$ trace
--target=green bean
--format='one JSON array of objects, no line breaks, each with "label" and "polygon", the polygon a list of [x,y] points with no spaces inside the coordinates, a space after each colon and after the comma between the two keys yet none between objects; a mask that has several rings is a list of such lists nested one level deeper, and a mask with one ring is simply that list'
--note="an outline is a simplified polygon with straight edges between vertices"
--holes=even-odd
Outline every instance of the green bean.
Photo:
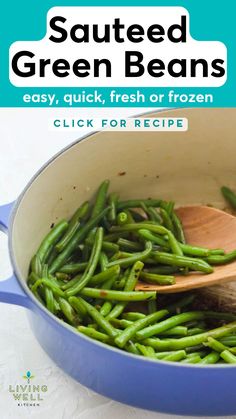
[{"label": "green bean", "polygon": [[220,265],[232,262],[235,260],[236,260],[236,250],[233,251],[227,254],[223,255],[211,255],[207,257],[206,256],[206,260],[209,264],[216,265]]},{"label": "green bean", "polygon": [[203,313],[205,313],[205,317],[208,318],[218,319],[221,320],[232,321],[236,320],[236,314],[232,313],[228,313],[222,312],[210,311],[208,310]]},{"label": "green bean", "polygon": [[122,314],[122,318],[127,320],[134,321],[145,318],[146,317],[145,314],[144,314],[140,312],[126,312]]},{"label": "green bean", "polygon": [[126,279],[125,278],[121,278],[121,279],[114,282],[113,287],[114,290],[119,290],[124,289],[125,283],[126,283]]},{"label": "green bean", "polygon": [[127,238],[129,236],[129,232],[124,232],[122,233],[110,233],[105,235],[104,238],[105,241],[114,242],[118,240],[120,238]]},{"label": "green bean", "polygon": [[[101,307],[100,310],[100,314],[101,314],[105,317],[109,314],[113,306],[113,303],[110,301],[105,301]],[[119,275],[115,276],[114,276],[103,283],[102,288],[103,289],[111,289],[113,286],[115,281],[118,276]]]},{"label": "green bean", "polygon": [[229,350],[224,350],[224,351],[220,353],[220,357],[225,361],[228,363],[232,364],[236,364],[236,356],[232,354]]},{"label": "green bean", "polygon": [[168,230],[164,227],[156,224],[148,223],[146,220],[145,222],[141,222],[137,223],[126,224],[122,226],[112,226],[110,230],[113,234],[114,233],[135,232],[142,229],[149,230],[154,233],[162,235],[164,235],[168,234]]},{"label": "green bean", "polygon": [[155,354],[155,350],[154,352],[153,348],[145,346],[139,343],[135,343],[136,348],[138,349],[143,356],[150,358],[155,358],[156,360]]},{"label": "green bean", "polygon": [[55,246],[56,251],[59,253],[64,250],[80,226],[80,222],[76,221],[76,222],[70,225],[69,226],[64,235],[60,240]]},{"label": "green bean", "polygon": [[162,264],[174,266],[190,268],[191,270],[203,272],[207,274],[208,273],[212,273],[213,269],[209,264],[204,261],[200,259],[183,256],[174,255],[162,252],[152,252],[154,259],[158,262]]},{"label": "green bean", "polygon": [[199,361],[199,364],[213,364],[217,363],[220,358],[220,354],[217,352],[213,351],[207,355]]},{"label": "green bean", "polygon": [[206,328],[206,324],[204,320],[194,320],[196,321],[192,321],[185,323],[185,326],[190,329],[193,328],[198,327],[202,328]]},{"label": "green bean", "polygon": [[203,328],[196,327],[194,328],[188,329],[188,333],[187,334],[188,336],[192,336],[200,333],[202,333],[207,329]]},{"label": "green bean", "polygon": [[110,267],[118,265],[126,267],[131,265],[138,261],[142,261],[146,259],[150,254],[152,250],[152,246],[151,242],[146,242],[145,246],[145,250],[142,252],[131,254],[133,255],[126,258],[120,259],[113,261],[108,264],[108,267]]},{"label": "green bean", "polygon": [[174,231],[174,228],[173,223],[168,213],[164,208],[160,208],[160,214],[162,218],[163,222],[163,224],[166,228],[172,232]]},{"label": "green bean", "polygon": [[86,301],[84,300],[80,297],[78,297],[81,303],[86,309],[89,316],[97,323],[99,327],[103,329],[110,337],[115,338],[119,332],[98,312],[100,311],[97,311],[95,307],[94,307]]},{"label": "green bean", "polygon": [[135,321],[132,325],[128,326],[121,334],[119,334],[115,340],[115,343],[121,348],[123,348],[128,341],[128,340],[133,338],[136,334],[137,337],[137,332],[144,328],[153,323],[156,322],[168,314],[168,310],[161,310],[146,316],[145,318]]},{"label": "green bean", "polygon": [[98,226],[97,231],[95,237],[94,244],[88,264],[88,265],[78,283],[73,286],[66,291],[66,296],[69,297],[78,294],[88,283],[92,277],[94,273],[98,263],[102,245],[103,235],[103,228]]},{"label": "green bean", "polygon": [[112,267],[106,269],[106,270],[95,275],[90,279],[89,284],[91,286],[95,286],[99,285],[109,279],[115,277],[116,280],[120,273],[120,267],[121,266],[117,265]]},{"label": "green bean", "polygon": [[49,247],[47,253],[46,251],[44,262],[48,264],[48,266],[52,266],[51,265],[55,259],[58,255],[58,253],[53,245]]},{"label": "green bean", "polygon": [[167,330],[160,333],[159,336],[175,336],[173,335],[180,336],[187,336],[188,332],[187,334],[188,330],[187,327],[183,326],[176,326],[172,328]]},{"label": "green bean", "polygon": [[145,229],[140,229],[139,231],[138,229],[138,234],[140,237],[153,242],[158,245],[164,248],[169,249],[169,247],[170,247],[168,242],[162,238],[155,235],[150,232],[149,230]]},{"label": "green bean", "polygon": [[204,348],[204,344],[198,344],[198,345],[187,347],[186,346],[185,350],[188,354],[192,354],[192,353],[200,351]]},{"label": "green bean", "polygon": [[[111,242],[103,241],[102,245],[102,249],[103,251],[112,252],[118,252],[119,250],[119,246],[116,244]],[[93,247],[94,240],[90,238],[87,238],[85,241],[86,244],[91,247],[92,245]]]},{"label": "green bean", "polygon": [[40,258],[38,254],[36,254],[36,256],[35,254],[31,260],[31,262],[30,266],[31,272],[35,273],[38,277],[40,277],[42,272],[42,263]]},{"label": "green bean", "polygon": [[224,185],[221,189],[221,191],[225,199],[226,199],[233,209],[236,209],[236,196],[234,192],[229,188],[225,186]]},{"label": "green bean", "polygon": [[123,238],[119,238],[117,242],[117,244],[122,250],[129,251],[138,251],[142,250],[143,247],[142,246],[140,243],[134,242]]},{"label": "green bean", "polygon": [[172,215],[172,219],[175,235],[178,241],[185,245],[186,241],[183,229],[182,224],[179,218],[175,212],[173,211]]},{"label": "green bean", "polygon": [[61,310],[64,315],[69,322],[70,324],[75,325],[76,323],[76,315],[70,303],[65,299],[61,297],[58,297],[58,302]]},{"label": "green bean", "polygon": [[180,245],[179,244],[171,231],[169,231],[168,234],[169,243],[172,253],[176,255],[183,256],[183,252]]},{"label": "green bean", "polygon": [[[215,253],[215,250],[218,254],[219,250],[221,252],[223,252],[219,249],[210,250],[208,249],[196,246],[189,245],[181,243],[178,243],[179,248],[181,249],[183,253],[187,255],[194,256],[205,257]],[[149,231],[144,229],[142,229],[138,231],[139,235],[157,244],[162,247],[166,248],[168,251],[170,248],[170,244],[165,240],[153,234]]]},{"label": "green bean", "polygon": [[[142,343],[149,346],[152,346],[155,350],[160,351],[166,351],[171,350],[169,347],[169,341],[172,341],[176,339],[168,339],[152,338],[148,338],[143,340],[142,339]],[[178,340],[177,338],[176,340]]]},{"label": "green bean", "polygon": [[125,286],[124,291],[130,291],[134,290],[141,273],[142,270],[144,266],[143,262],[139,260],[140,261],[136,261],[132,267],[127,277],[127,280]]},{"label": "green bean", "polygon": [[[30,288],[32,292],[40,303],[44,305],[44,302],[42,297],[38,289],[34,290],[32,288],[33,284],[39,280],[39,279],[34,280],[36,279],[34,278],[33,282],[31,278],[31,276],[35,276],[34,272],[33,274],[32,272],[29,277],[29,283],[28,281],[29,288]],[[32,282],[31,284],[31,280]]]},{"label": "green bean", "polygon": [[140,277],[140,279],[144,281],[144,282],[157,284],[160,285],[171,285],[175,284],[175,280],[174,276],[161,275],[157,274],[149,273],[145,272],[141,272]]},{"label": "green bean", "polygon": [[136,346],[132,341],[129,341],[129,345],[128,343],[125,348],[127,351],[136,355],[140,355],[140,352]]},{"label": "green bean", "polygon": [[29,285],[33,285],[36,281],[40,279],[39,275],[38,277],[34,272],[31,272],[28,277],[28,283]]},{"label": "green bean", "polygon": [[225,251],[222,249],[213,249],[209,250],[209,255],[225,255]]},{"label": "green bean", "polygon": [[101,251],[99,259],[100,267],[101,268],[101,272],[103,272],[107,270],[108,258],[106,254],[102,251]]},{"label": "green bean", "polygon": [[184,254],[185,255],[201,257],[205,257],[209,255],[211,251],[209,249],[196,246],[194,246],[186,244],[179,243],[179,245],[182,250]]},{"label": "green bean", "polygon": [[45,294],[46,306],[49,311],[54,314],[55,312],[55,306],[53,292],[51,288],[45,287]]},{"label": "green bean", "polygon": [[117,328],[125,329],[126,328],[133,324],[133,322],[128,320],[122,319],[113,318],[109,320],[111,324]]},{"label": "green bean", "polygon": [[103,230],[109,231],[109,230],[111,226],[110,222],[108,220],[106,215],[102,220],[101,222],[101,226],[105,229]]},{"label": "green bean", "polygon": [[64,220],[61,220],[60,222],[55,225],[45,237],[41,243],[37,251],[37,255],[41,261],[43,263],[44,263],[48,250],[52,248],[50,247],[55,244],[59,239],[64,232],[68,229],[68,222]]},{"label": "green bean", "polygon": [[69,296],[68,301],[74,309],[78,315],[79,317],[81,322],[82,322],[84,318],[87,314],[87,311],[83,304],[81,303],[81,299],[80,299],[76,297],[70,297]]},{"label": "green bean", "polygon": [[200,319],[204,318],[204,313],[202,312],[197,311],[193,311],[191,312],[190,312],[178,314],[161,322],[157,324],[146,327],[139,331],[136,335],[137,339],[141,340],[158,334],[171,328],[191,320],[196,319]]},{"label": "green bean", "polygon": [[160,207],[166,210],[169,216],[172,216],[173,211],[175,203],[172,201],[164,201],[162,200],[160,204]]},{"label": "green bean", "polygon": [[85,201],[75,212],[72,216],[69,222],[69,227],[75,224],[76,222],[80,222],[82,220],[84,221],[87,216],[89,212],[89,202],[87,201]]},{"label": "green bean", "polygon": [[154,223],[161,224],[162,224],[162,219],[160,215],[156,210],[155,208],[150,206],[151,207],[146,207],[147,209],[147,213],[150,219],[151,220],[156,222]]},{"label": "green bean", "polygon": [[191,356],[193,357],[188,357],[184,359],[181,360],[180,363],[187,364],[196,364],[200,362],[201,361],[201,357],[200,356],[196,354],[196,355]]},{"label": "green bean", "polygon": [[49,272],[53,274],[55,272],[59,270],[60,267],[64,265],[73,252],[81,242],[92,229],[97,226],[97,225],[106,214],[109,209],[109,206],[102,211],[95,217],[91,219],[82,227],[77,232],[71,240],[66,247],[57,257],[53,262],[49,269]]},{"label": "green bean", "polygon": [[[86,297],[95,298],[100,298],[106,300],[120,301],[124,302],[139,301],[144,301],[154,299],[156,298],[156,292],[154,291],[131,291],[129,292],[125,291],[105,290],[86,287],[84,287],[80,292],[81,295]],[[67,296],[69,295],[68,292],[70,291],[67,291]]]},{"label": "green bean", "polygon": [[88,262],[90,256],[91,248],[90,246],[85,243],[82,247],[81,245],[82,255],[82,261],[84,262]]},{"label": "green bean", "polygon": [[208,354],[208,351],[204,350],[200,350],[195,352],[188,353],[187,348],[186,348],[187,358],[191,358],[192,356],[199,355],[201,358],[204,357]]},{"label": "green bean", "polygon": [[120,211],[121,210],[128,208],[141,208],[143,203],[148,207],[150,206],[155,207],[159,207],[161,202],[161,200],[157,199],[137,199],[133,200],[119,201],[117,207]]},{"label": "green bean", "polygon": [[43,265],[42,263],[42,277],[48,278],[49,280],[48,273],[48,266],[45,262]]},{"label": "green bean", "polygon": [[115,193],[111,193],[108,198],[108,204],[109,202],[110,209],[107,216],[108,220],[113,223],[116,219],[116,208],[118,200],[118,195]]},{"label": "green bean", "polygon": [[163,360],[171,362],[174,362],[179,361],[185,358],[186,358],[186,354],[185,350],[179,350],[172,354],[168,355],[163,358]]},{"label": "green bean", "polygon": [[69,289],[74,287],[78,282],[81,279],[82,275],[83,274],[79,274],[77,275],[72,279],[67,282],[67,283],[62,285],[61,288],[64,292],[65,291]]},{"label": "green bean", "polygon": [[160,359],[158,360],[162,359],[166,356],[171,355],[169,354],[173,354],[177,351],[164,351],[160,352],[156,352],[155,355],[156,359]]},{"label": "green bean", "polygon": [[119,317],[123,310],[124,310],[128,303],[123,301],[124,302],[122,302],[115,304],[115,305],[110,312],[106,317],[106,319],[110,321],[112,319]]},{"label": "green bean", "polygon": [[174,266],[169,266],[159,265],[161,266],[152,267],[148,267],[148,269],[146,269],[143,271],[149,273],[153,274],[168,275],[175,273],[178,273],[179,271],[179,269]]},{"label": "green bean", "polygon": [[224,350],[228,350],[229,348],[217,340],[211,337],[209,337],[207,341],[208,342],[204,342],[204,345],[209,347],[215,351],[220,353],[224,351]]},{"label": "green bean", "polygon": [[[169,339],[164,340],[164,339],[159,342],[154,342],[158,348],[164,349],[173,350],[184,349],[191,346],[195,346],[201,344],[207,340],[210,336],[217,339],[236,331],[236,321],[228,324],[197,335],[184,337],[179,339]],[[142,331],[140,331],[136,334],[141,334]],[[145,342],[149,339],[145,339]],[[158,339],[152,339],[155,341]],[[188,313],[183,313],[186,314]],[[150,346],[150,341],[149,344]]]},{"label": "green bean", "polygon": [[[127,278],[126,283],[124,289],[125,292],[133,291],[134,290],[138,280],[141,271],[143,267],[144,266],[142,262],[138,261],[133,265],[133,266],[130,271],[126,271]],[[117,304],[116,304],[106,318],[107,318],[107,320],[118,317],[123,311],[127,304],[127,302],[122,302]]]},{"label": "green bean", "polygon": [[235,347],[236,345],[236,336],[225,336],[227,337],[222,337],[224,338],[220,339],[220,342],[227,346],[231,347]]},{"label": "green bean", "polygon": [[91,327],[79,326],[78,329],[78,331],[93,339],[98,340],[98,341],[112,345],[113,343],[113,339],[112,341],[111,337],[104,333],[98,331]]},{"label": "green bean", "polygon": [[134,344],[140,355],[144,355],[142,356],[148,357],[148,352],[146,348],[147,347],[143,345],[138,343],[138,344],[136,343]]},{"label": "green bean", "polygon": [[119,226],[121,226],[128,223],[128,217],[127,213],[123,212],[121,212],[117,214],[116,221]]},{"label": "green bean", "polygon": [[49,279],[47,278],[44,278],[37,280],[34,284],[31,289],[33,293],[34,292],[38,290],[37,289],[41,284],[45,285],[51,289],[56,294],[54,295],[64,296],[64,292],[53,282]]},{"label": "green bean", "polygon": [[82,271],[86,269],[88,263],[87,262],[83,262],[81,263],[73,263],[62,266],[59,270],[60,273],[71,274],[77,273]]},{"label": "green bean", "polygon": [[123,211],[127,216],[127,223],[135,223],[135,221],[131,213],[128,209],[127,209]]},{"label": "green bean", "polygon": [[94,206],[92,211],[91,218],[93,219],[99,215],[104,209],[106,200],[106,196],[109,186],[109,180],[104,180],[99,187],[97,192]]},{"label": "green bean", "polygon": [[64,281],[68,281],[67,282],[70,280],[70,276],[67,274],[60,272],[56,272],[55,275],[56,278],[58,278],[56,279],[60,281],[62,285],[64,285]]}]

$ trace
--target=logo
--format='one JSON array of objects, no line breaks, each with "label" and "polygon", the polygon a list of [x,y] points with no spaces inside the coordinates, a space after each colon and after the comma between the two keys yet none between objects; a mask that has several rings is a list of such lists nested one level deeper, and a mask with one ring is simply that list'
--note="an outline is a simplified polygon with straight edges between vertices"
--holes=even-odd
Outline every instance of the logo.
[{"label": "logo", "polygon": [[23,376],[24,379],[27,379],[28,383],[29,384],[30,384],[30,380],[34,378],[34,376],[30,374],[32,373],[29,371],[27,371],[26,375]]},{"label": "logo", "polygon": [[41,384],[37,383],[36,377],[29,370],[21,377],[25,380],[27,380],[27,383],[18,383],[15,385],[9,385],[8,390],[12,397],[19,407],[39,407],[44,400],[45,395],[48,390],[47,384]]}]

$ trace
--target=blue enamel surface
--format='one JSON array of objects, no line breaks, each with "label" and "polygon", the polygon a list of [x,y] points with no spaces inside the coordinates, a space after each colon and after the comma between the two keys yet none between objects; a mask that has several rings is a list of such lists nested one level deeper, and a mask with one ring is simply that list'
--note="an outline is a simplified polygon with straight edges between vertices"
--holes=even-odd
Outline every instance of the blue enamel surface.
[{"label": "blue enamel surface", "polygon": [[140,357],[124,354],[119,350],[108,349],[105,345],[95,343],[90,339],[74,333],[70,329],[55,321],[43,311],[39,317],[38,313],[29,311],[28,315],[32,329],[39,343],[58,366],[82,384],[101,394],[123,403],[146,409],[162,412],[183,415],[223,416],[236,414],[235,391],[234,385],[236,372],[235,367],[208,367],[182,366],[175,364],[150,361]]},{"label": "blue enamel surface", "polygon": [[30,305],[30,298],[27,296],[14,275],[8,279],[3,281],[0,281],[0,302],[1,302],[18,305],[23,306],[28,308]]},{"label": "blue enamel surface", "polygon": [[0,206],[0,230],[6,232],[7,232],[8,224],[10,216],[10,214],[12,207],[14,203],[10,203]]},{"label": "blue enamel surface", "polygon": [[[213,366],[207,367],[186,366],[175,364],[153,361],[125,353],[94,341],[75,332],[72,328],[55,318],[34,300],[27,295],[14,275],[7,280],[0,282],[0,301],[23,306],[29,308],[28,315],[29,321],[36,338],[41,346],[58,366],[80,383],[103,395],[123,403],[146,409],[162,412],[182,415],[223,416],[236,414],[235,389],[236,367]],[[6,230],[9,217],[10,206],[5,206],[0,209],[0,224]]]}]

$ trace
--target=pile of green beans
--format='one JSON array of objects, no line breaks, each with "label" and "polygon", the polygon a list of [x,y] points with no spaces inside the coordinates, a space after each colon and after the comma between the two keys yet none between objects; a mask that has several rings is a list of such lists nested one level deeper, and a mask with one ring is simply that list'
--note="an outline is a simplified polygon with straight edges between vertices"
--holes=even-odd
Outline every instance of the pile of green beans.
[{"label": "pile of green beans", "polygon": [[174,209],[174,203],[158,199],[139,199],[122,201],[115,192],[108,195],[109,181],[105,180],[100,186],[93,200],[82,204],[72,216],[70,220],[62,220],[53,225],[31,260],[27,284],[35,296],[51,313],[70,325],[79,333],[106,344],[134,354],[156,360],[194,364],[236,363],[236,314],[197,310],[193,307],[195,295],[190,293],[181,296],[167,297],[171,300],[164,303],[155,291],[136,291],[138,281],[165,286],[172,286],[175,282],[175,274],[187,275],[194,271],[210,274],[213,270],[213,265],[228,263],[236,258],[236,251],[227,254],[221,249],[208,249],[187,244],[181,223]]}]

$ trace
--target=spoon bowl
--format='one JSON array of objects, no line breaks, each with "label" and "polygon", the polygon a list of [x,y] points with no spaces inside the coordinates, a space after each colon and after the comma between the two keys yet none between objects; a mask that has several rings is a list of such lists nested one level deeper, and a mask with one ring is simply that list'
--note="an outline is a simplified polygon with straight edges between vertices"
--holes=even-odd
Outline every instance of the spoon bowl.
[{"label": "spoon bowl", "polygon": [[[188,206],[180,208],[176,211],[182,223],[187,243],[193,245],[211,249],[220,248],[225,250],[226,253],[236,249],[236,217],[221,210],[206,206]],[[236,260],[226,265],[214,266],[214,272],[210,274],[205,274],[196,272],[192,272],[187,275],[175,275],[176,284],[165,286],[149,284],[139,281],[135,290],[154,290],[160,293],[174,293],[187,291],[193,289],[219,284],[236,279]]]}]

